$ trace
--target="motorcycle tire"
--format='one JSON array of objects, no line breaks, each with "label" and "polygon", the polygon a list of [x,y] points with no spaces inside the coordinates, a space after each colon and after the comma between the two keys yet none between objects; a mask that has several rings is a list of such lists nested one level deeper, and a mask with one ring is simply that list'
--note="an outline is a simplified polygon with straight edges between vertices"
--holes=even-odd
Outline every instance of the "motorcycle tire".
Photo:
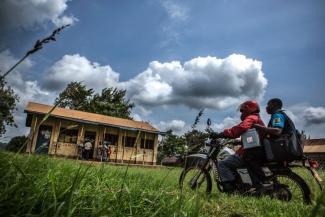
[{"label": "motorcycle tire", "polygon": [[212,190],[212,181],[210,173],[208,171],[197,166],[191,166],[186,168],[185,168],[182,172],[179,179],[179,185],[180,189],[184,192],[196,192],[201,193],[210,194]]},{"label": "motorcycle tire", "polygon": [[273,181],[274,185],[278,184],[280,187],[286,186],[290,192],[290,199],[287,201],[293,201],[291,200],[298,201],[302,201],[307,204],[311,204],[312,200],[311,192],[310,189],[306,183],[300,176],[293,172],[285,171],[278,171],[275,175]]}]

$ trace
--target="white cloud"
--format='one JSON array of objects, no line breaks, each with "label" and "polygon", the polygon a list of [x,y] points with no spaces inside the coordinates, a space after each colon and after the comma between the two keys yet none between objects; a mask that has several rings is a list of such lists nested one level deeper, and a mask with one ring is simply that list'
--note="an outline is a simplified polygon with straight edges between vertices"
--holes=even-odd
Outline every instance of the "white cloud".
[{"label": "white cloud", "polygon": [[248,98],[259,99],[263,97],[267,81],[262,70],[262,63],[256,60],[250,59],[242,55],[233,54],[226,58],[222,59],[214,57],[198,57],[184,63],[183,65],[177,61],[162,63],[155,61],[151,62],[146,70],[142,72],[135,77],[125,82],[119,82],[119,73],[113,71],[109,65],[101,65],[95,62],[91,62],[85,57],[75,54],[73,55],[66,55],[54,64],[47,72],[43,85],[47,90],[54,91],[60,91],[65,88],[68,83],[72,81],[81,81],[86,84],[89,88],[93,88],[98,91],[106,87],[116,87],[127,90],[127,96],[139,107],[139,111],[143,116],[147,116],[151,113],[150,108],[155,106],[174,105],[184,105],[190,108],[204,108],[223,109],[239,103]]},{"label": "white cloud", "polygon": [[184,121],[180,120],[174,120],[170,121],[164,122],[166,121],[160,121],[159,124],[156,124],[156,127],[162,131],[172,130],[175,134],[181,134],[185,132],[189,128]]},{"label": "white cloud", "polygon": [[221,123],[218,123],[212,124],[211,128],[216,132],[220,132],[227,128],[230,128],[236,125],[237,124],[239,124],[241,120],[238,118],[230,117],[226,117],[226,119],[225,117]]},{"label": "white cloud", "polygon": [[48,71],[44,80],[44,88],[53,91],[60,91],[64,89],[69,82],[76,81],[82,81],[88,88],[92,88],[99,91],[106,87],[112,87],[116,86],[119,79],[119,74],[113,71],[109,65],[103,66],[95,62],[90,62],[86,57],[80,56],[78,53],[73,55],[66,55],[61,59],[54,64]]},{"label": "white cloud", "polygon": [[8,29],[20,27],[27,28],[33,27],[37,25],[42,25],[49,21],[58,26],[64,24],[73,24],[77,19],[71,15],[70,16],[62,15],[68,6],[67,4],[68,0],[6,0],[2,0],[0,3],[0,27]]},{"label": "white cloud", "polygon": [[72,15],[68,16],[61,16],[63,17],[53,19],[52,22],[58,27],[60,27],[66,25],[70,25],[78,21],[78,19]]},{"label": "white cloud", "polygon": [[193,108],[204,108],[223,109],[233,105],[238,104],[248,98],[261,99],[264,94],[267,81],[262,70],[262,62],[247,58],[242,55],[233,54],[226,58],[222,59],[214,57],[198,57],[184,63],[183,65],[177,61],[162,63],[155,61],[151,62],[146,70],[134,78],[128,81],[120,83],[120,87],[127,90],[130,98],[138,104],[149,107],[151,106],[172,105],[181,104]]},{"label": "white cloud", "polygon": [[309,107],[304,110],[304,118],[306,122],[307,125],[318,124],[320,124],[325,123],[325,108],[323,107]]},{"label": "white cloud", "polygon": [[183,21],[187,19],[188,17],[188,8],[184,5],[180,4],[180,2],[168,0],[164,0],[160,1],[161,4],[166,11],[168,15],[171,19]]},{"label": "white cloud", "polygon": [[165,0],[160,0],[162,1],[158,1],[161,6],[166,13],[167,15],[167,19],[163,22],[161,30],[162,30],[162,35],[164,35],[163,40],[158,43],[159,47],[165,48],[166,49],[170,51],[173,50],[173,46],[180,44],[182,40],[182,29],[185,29],[184,25],[186,24],[189,17],[189,9],[184,2],[185,1]]}]

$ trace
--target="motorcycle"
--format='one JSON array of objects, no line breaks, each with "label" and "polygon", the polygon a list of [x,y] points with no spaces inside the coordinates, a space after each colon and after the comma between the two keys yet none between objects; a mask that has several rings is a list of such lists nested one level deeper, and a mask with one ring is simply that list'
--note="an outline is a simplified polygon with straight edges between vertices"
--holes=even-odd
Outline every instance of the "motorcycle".
[{"label": "motorcycle", "polygon": [[[268,196],[283,201],[301,201],[307,204],[312,203],[312,194],[310,189],[304,179],[292,170],[293,168],[300,167],[306,169],[311,172],[312,175],[318,184],[320,189],[322,190],[321,179],[315,169],[318,166],[316,162],[306,158],[302,160],[302,165],[296,163],[278,162],[270,162],[265,164],[261,168],[268,183],[263,184],[262,188],[257,188],[253,185],[251,176],[248,167],[236,168],[235,193],[246,196]],[[205,150],[198,153],[189,155],[185,157],[184,168],[179,179],[179,186],[182,191],[199,192],[206,194],[210,194],[212,190],[212,182],[211,173],[213,173],[213,177],[219,191],[224,193],[218,173],[218,162],[227,156],[236,153],[231,149],[238,144],[238,140],[221,138],[213,138],[207,140],[205,146]],[[207,129],[210,129],[211,122],[208,118],[208,125]],[[213,131],[207,130],[208,133]]]}]

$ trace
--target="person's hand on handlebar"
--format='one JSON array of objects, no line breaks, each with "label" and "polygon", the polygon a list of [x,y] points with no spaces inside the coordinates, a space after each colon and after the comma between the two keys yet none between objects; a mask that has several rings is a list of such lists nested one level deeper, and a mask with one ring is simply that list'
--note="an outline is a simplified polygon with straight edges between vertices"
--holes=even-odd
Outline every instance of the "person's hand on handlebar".
[{"label": "person's hand on handlebar", "polygon": [[210,138],[212,139],[225,138],[225,136],[223,132],[218,132],[220,133],[215,132],[211,132],[210,134]]}]

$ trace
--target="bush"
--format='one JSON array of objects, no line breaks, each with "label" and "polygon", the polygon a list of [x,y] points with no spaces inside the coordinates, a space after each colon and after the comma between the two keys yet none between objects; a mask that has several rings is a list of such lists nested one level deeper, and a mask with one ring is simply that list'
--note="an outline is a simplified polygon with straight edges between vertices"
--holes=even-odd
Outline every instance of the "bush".
[{"label": "bush", "polygon": [[20,148],[24,145],[28,137],[24,135],[22,136],[17,136],[12,138],[9,142],[6,147],[6,150],[14,152],[18,152]]}]

